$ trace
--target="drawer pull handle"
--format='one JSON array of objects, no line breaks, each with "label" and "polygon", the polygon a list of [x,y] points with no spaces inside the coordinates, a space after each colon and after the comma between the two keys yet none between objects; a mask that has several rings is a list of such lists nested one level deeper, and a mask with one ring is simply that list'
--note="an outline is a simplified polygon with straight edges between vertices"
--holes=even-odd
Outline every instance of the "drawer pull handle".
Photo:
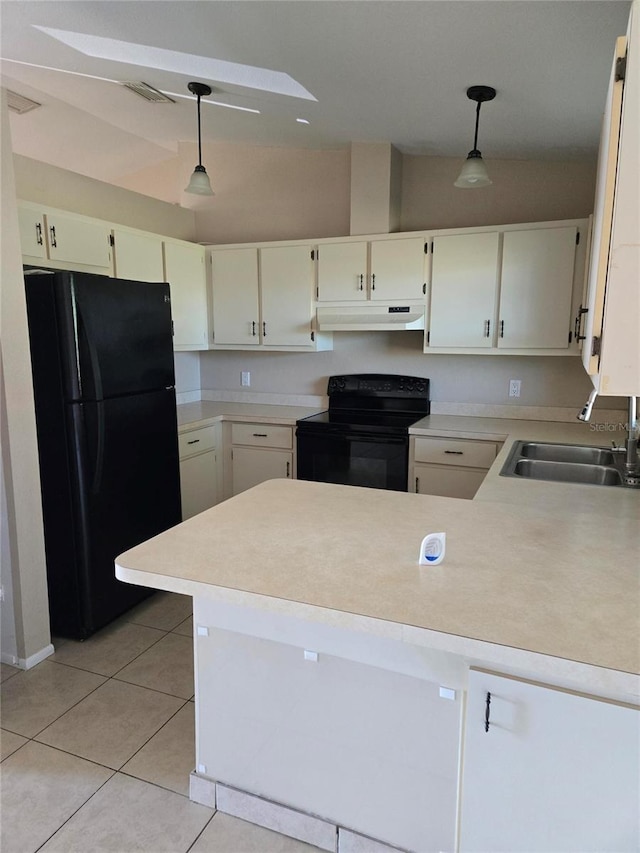
[{"label": "drawer pull handle", "polygon": [[375,290],[375,274],[372,274],[371,277],[371,288],[374,292]]},{"label": "drawer pull handle", "polygon": [[500,338],[504,338],[504,320],[501,320],[500,323]]},{"label": "drawer pull handle", "polygon": [[485,323],[485,337],[488,338],[490,337],[490,320],[486,320]]},{"label": "drawer pull handle", "polygon": [[290,476],[290,463],[291,462],[287,461],[286,466],[286,477],[289,478]]},{"label": "drawer pull handle", "polygon": [[55,226],[50,226],[49,231],[50,229],[51,245],[53,248],[57,247],[56,235]]},{"label": "drawer pull handle", "polygon": [[464,455],[464,451],[445,450],[444,452],[445,454],[456,455]]},{"label": "drawer pull handle", "polygon": [[200,442],[200,439],[195,439],[193,440],[186,441],[188,445],[192,445]]},{"label": "drawer pull handle", "polygon": [[486,698],[485,709],[485,717],[484,728],[485,732],[489,732],[490,722],[490,715],[491,693],[487,692]]},{"label": "drawer pull handle", "polygon": [[363,291],[363,286],[364,278],[363,274],[360,274],[359,279],[359,291]]},{"label": "drawer pull handle", "polygon": [[268,437],[268,435],[267,434],[253,433],[253,437]]},{"label": "drawer pull handle", "polygon": [[415,479],[415,492],[418,493],[419,493],[419,479],[417,476]]},{"label": "drawer pull handle", "polygon": [[263,321],[263,337],[266,337],[267,333],[266,332],[266,321]]},{"label": "drawer pull handle", "polygon": [[252,321],[252,336],[256,336],[256,322],[254,321]]},{"label": "drawer pull handle", "polygon": [[40,223],[36,223],[35,227],[36,229],[36,241],[38,245],[43,245],[42,225]]}]

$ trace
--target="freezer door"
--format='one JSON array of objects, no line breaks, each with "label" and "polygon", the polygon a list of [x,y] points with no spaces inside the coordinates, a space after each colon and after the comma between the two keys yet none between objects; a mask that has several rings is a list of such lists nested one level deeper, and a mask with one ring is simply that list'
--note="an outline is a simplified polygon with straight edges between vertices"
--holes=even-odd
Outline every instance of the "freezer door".
[{"label": "freezer door", "polygon": [[96,400],[173,387],[175,383],[173,353],[170,293],[168,284],[137,282],[82,273],[68,272],[56,277],[56,291],[65,377],[65,397],[70,400]]},{"label": "freezer door", "polygon": [[[115,556],[181,521],[181,515],[175,396],[173,389],[100,401],[69,405],[70,435],[75,448],[74,478],[77,507],[76,552],[79,556],[77,579],[80,616],[75,636],[87,636],[112,620],[149,594],[148,590],[120,582],[115,577]],[[70,629],[75,618],[70,612],[70,601],[55,596],[55,579],[50,577],[50,609],[54,630],[65,636],[73,635]]]}]

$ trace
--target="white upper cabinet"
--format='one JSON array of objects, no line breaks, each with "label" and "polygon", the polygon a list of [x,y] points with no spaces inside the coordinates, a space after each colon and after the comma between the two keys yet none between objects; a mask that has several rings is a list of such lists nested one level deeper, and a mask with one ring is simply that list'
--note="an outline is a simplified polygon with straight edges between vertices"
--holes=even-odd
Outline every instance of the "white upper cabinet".
[{"label": "white upper cabinet", "polygon": [[194,243],[164,240],[164,258],[165,280],[169,282],[171,295],[171,310],[174,327],[174,350],[199,350],[208,348],[209,322],[205,257],[204,247]]},{"label": "white upper cabinet", "polygon": [[103,221],[49,208],[43,208],[29,202],[19,202],[18,213],[22,250],[25,262],[44,261],[54,268],[110,274],[111,266],[110,225]]},{"label": "white upper cabinet", "polygon": [[495,304],[497,288],[499,236],[497,232],[462,234],[435,237],[433,243],[429,350],[434,347],[477,348],[490,348],[493,344],[493,334],[496,318]]},{"label": "white upper cabinet", "polygon": [[311,320],[313,309],[313,262],[311,258],[311,246],[297,246],[265,248],[260,249],[262,312],[261,332],[263,346],[309,346],[311,339]]},{"label": "white upper cabinet", "polygon": [[21,251],[23,256],[34,259],[46,259],[47,255],[45,239],[45,221],[43,212],[31,208],[18,206],[18,219],[21,244]]},{"label": "white upper cabinet", "polygon": [[152,234],[124,229],[114,228],[112,232],[113,240],[113,259],[114,277],[136,281],[157,282],[164,282],[163,237]]},{"label": "white upper cabinet", "polygon": [[317,250],[317,302],[322,303],[353,302],[419,301],[424,299],[425,279],[425,240],[423,235],[398,237],[319,244]]},{"label": "white upper cabinet", "polygon": [[330,348],[332,344],[331,335],[318,335],[313,326],[314,298],[314,264],[311,245],[302,244],[278,246],[214,247],[211,251],[213,308],[213,348],[258,348],[262,350],[313,351]]},{"label": "white upper cabinet", "polygon": [[215,249],[211,251],[213,310],[213,345],[239,345],[245,347],[258,346],[260,342],[259,333],[260,312],[259,308],[258,251],[255,247],[228,249]]},{"label": "white upper cabinet", "polygon": [[570,326],[577,228],[573,226],[564,228],[538,229],[504,232],[503,253],[499,311],[498,346],[508,348],[560,348],[568,346]]},{"label": "white upper cabinet", "polygon": [[366,301],[368,294],[368,282],[367,243],[363,241],[320,244],[317,250],[317,298],[318,302]]},{"label": "white upper cabinet", "polygon": [[549,223],[528,227],[505,227],[501,229],[434,236],[430,296],[430,318],[425,343],[425,352],[476,352],[520,354],[579,354],[578,341],[574,338],[575,320],[583,290],[587,234],[587,220],[575,220],[565,223]]},{"label": "white upper cabinet", "polygon": [[415,300],[423,300],[425,289],[425,239],[421,236],[398,239],[372,240],[370,246],[370,299],[389,301],[406,299]]},{"label": "white upper cabinet", "polygon": [[603,395],[640,396],[640,303],[638,284],[640,265],[640,222],[638,200],[640,177],[640,22],[639,10],[634,3],[627,36],[617,40],[603,125],[597,173],[593,236],[590,262],[583,356],[583,363],[598,393]]}]

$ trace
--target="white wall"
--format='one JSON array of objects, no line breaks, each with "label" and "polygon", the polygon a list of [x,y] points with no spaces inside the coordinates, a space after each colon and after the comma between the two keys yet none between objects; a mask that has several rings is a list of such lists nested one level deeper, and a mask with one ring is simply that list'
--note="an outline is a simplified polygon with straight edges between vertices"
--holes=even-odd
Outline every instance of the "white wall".
[{"label": "white wall", "polygon": [[596,158],[583,162],[507,160],[484,159],[493,184],[485,188],[473,190],[460,189],[453,186],[462,166],[461,159],[404,155],[403,161],[403,177],[401,230],[406,231],[428,228],[446,228],[558,220],[585,217],[593,212],[595,190]]},{"label": "white wall", "polygon": [[0,423],[2,446],[2,580],[7,598],[2,606],[2,654],[5,661],[30,665],[53,650],[50,646],[48,603],[35,418],[26,313],[25,296],[6,96],[2,89],[0,124],[2,132],[0,148],[1,164],[1,240],[0,342],[3,403],[5,408]]},{"label": "white wall", "polygon": [[191,211],[157,199],[118,187],[26,157],[14,155],[14,166],[17,197],[22,200],[40,203],[46,206],[62,209],[179,239],[196,240],[195,214]]},{"label": "white wall", "polygon": [[[334,351],[307,354],[263,353],[219,351],[201,354],[201,380],[203,389],[240,391],[240,371],[249,370],[251,374],[251,392],[326,395],[327,377],[333,374],[367,372],[396,373],[429,377],[431,381],[431,399],[438,402],[487,403],[505,405],[575,407],[577,413],[587,398],[591,385],[578,357],[539,357],[426,355],[422,353],[422,332],[361,332],[357,333],[334,333]],[[521,397],[517,400],[508,398],[508,384],[511,377],[522,380]]]}]

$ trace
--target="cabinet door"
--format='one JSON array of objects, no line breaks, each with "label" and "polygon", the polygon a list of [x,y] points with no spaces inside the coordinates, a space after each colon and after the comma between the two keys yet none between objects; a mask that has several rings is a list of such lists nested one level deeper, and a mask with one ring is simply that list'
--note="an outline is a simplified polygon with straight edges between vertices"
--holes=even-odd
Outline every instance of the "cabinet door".
[{"label": "cabinet door", "polygon": [[269,479],[286,478],[292,478],[293,457],[291,452],[276,450],[265,450],[257,448],[241,447],[234,447],[232,453],[233,496]]},{"label": "cabinet door", "polygon": [[[473,851],[553,853],[575,851],[632,851],[640,848],[640,710],[480,671],[470,672],[465,731],[460,850],[468,853]],[[488,732],[485,726],[488,693],[490,698]]]},{"label": "cabinet door", "polygon": [[600,358],[598,346],[594,347],[595,338],[599,343],[602,337],[605,300],[612,232],[616,179],[617,174],[623,98],[625,82],[622,76],[618,74],[618,63],[627,53],[627,37],[621,37],[616,40],[614,56],[601,132],[596,178],[593,227],[586,297],[585,338],[582,354],[583,365],[588,374],[597,382]]},{"label": "cabinet door", "polygon": [[110,271],[111,259],[108,223],[88,219],[83,217],[51,212],[46,214],[48,253],[49,259],[74,265],[92,266]]},{"label": "cabinet door", "polygon": [[414,483],[410,483],[410,489],[416,493],[464,499],[472,499],[485,478],[487,471],[483,469],[477,469],[452,466],[443,466],[424,464],[415,464],[413,469]]},{"label": "cabinet door", "polygon": [[429,345],[433,347],[483,347],[488,348],[492,346],[497,286],[499,236],[497,232],[441,236],[434,239],[434,249],[432,261],[432,277]]},{"label": "cabinet door", "polygon": [[216,454],[214,450],[180,460],[180,477],[182,501],[182,519],[185,520],[215,505],[218,501]]},{"label": "cabinet door", "polygon": [[196,244],[164,242],[165,279],[170,283],[172,316],[174,327],[174,348],[193,349],[205,349],[208,345],[208,316],[205,259],[205,248]]},{"label": "cabinet door", "polygon": [[577,228],[571,227],[509,231],[504,233],[498,339],[498,347],[513,348],[568,348],[569,338]]},{"label": "cabinet door", "polygon": [[45,230],[44,216],[40,213],[29,208],[18,207],[18,220],[22,255],[40,259],[46,259]]},{"label": "cabinet door", "polygon": [[310,246],[289,246],[260,249],[260,271],[262,314],[262,341],[263,345],[286,346],[311,346],[311,329],[313,286],[313,265]]},{"label": "cabinet door", "polygon": [[370,295],[373,300],[422,299],[424,294],[425,278],[425,241],[421,236],[403,239],[372,241],[370,247]]},{"label": "cabinet door", "polygon": [[131,232],[113,228],[114,248],[114,273],[117,278],[139,281],[160,282],[165,281],[163,257],[163,241],[161,237],[149,234]]},{"label": "cabinet door", "polygon": [[317,297],[318,301],[330,302],[341,301],[365,301],[367,297],[367,243],[362,241],[331,244],[322,244],[318,249],[318,288]]},{"label": "cabinet door", "polygon": [[215,344],[228,345],[238,344],[258,346],[259,341],[258,252],[255,247],[239,248],[211,252],[213,307],[213,340]]}]

